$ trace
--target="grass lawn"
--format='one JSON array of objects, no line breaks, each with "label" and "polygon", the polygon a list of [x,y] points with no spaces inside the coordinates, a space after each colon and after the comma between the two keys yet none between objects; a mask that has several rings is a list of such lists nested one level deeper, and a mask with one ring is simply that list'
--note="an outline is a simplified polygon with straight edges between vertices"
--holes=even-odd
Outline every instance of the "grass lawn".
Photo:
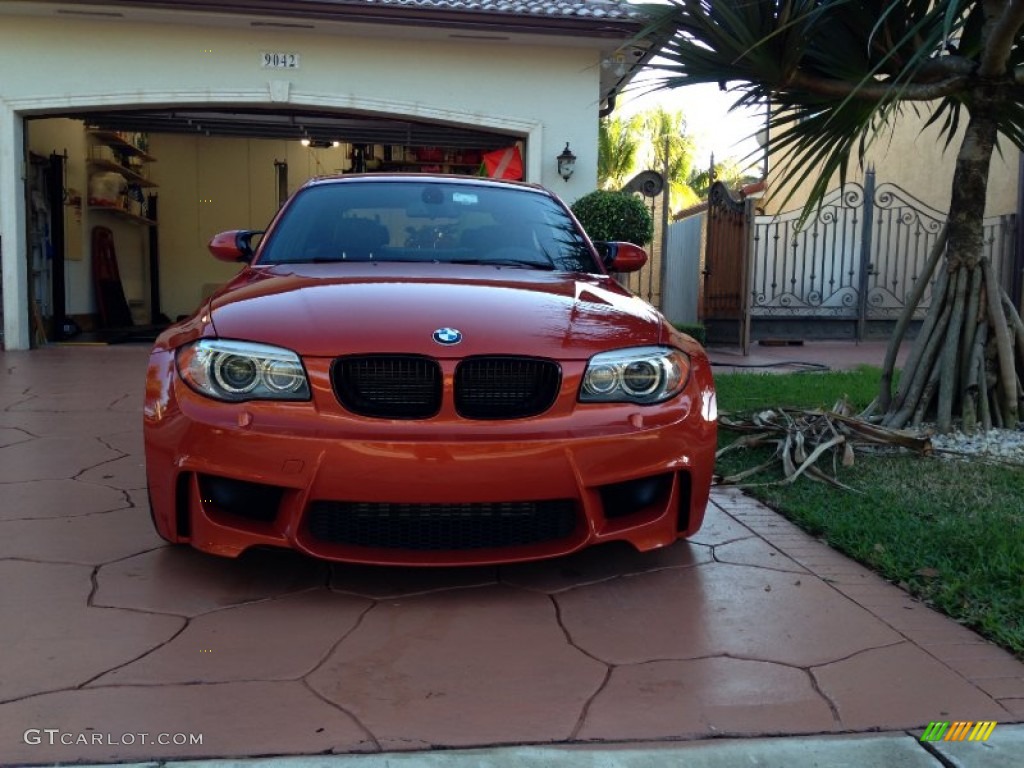
[{"label": "grass lawn", "polygon": [[[853,494],[803,477],[792,485],[751,488],[747,491],[807,530],[950,616],[1024,658],[1024,467],[904,455],[858,456],[854,467],[839,470],[839,480],[865,493]],[[721,411],[739,413],[777,406],[828,407],[845,394],[855,406],[865,406],[877,393],[880,369],[865,366],[854,372],[771,374],[724,374],[716,376]],[[720,458],[718,471],[726,475],[765,461],[771,451],[735,451]],[[749,479],[752,484],[781,478],[781,469]],[[736,438],[723,428],[720,441],[723,445]]]}]

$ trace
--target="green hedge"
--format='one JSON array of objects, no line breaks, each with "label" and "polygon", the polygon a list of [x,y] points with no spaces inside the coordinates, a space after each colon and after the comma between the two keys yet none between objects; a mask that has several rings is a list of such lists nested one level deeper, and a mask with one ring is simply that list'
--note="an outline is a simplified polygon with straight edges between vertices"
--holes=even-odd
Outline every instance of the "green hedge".
[{"label": "green hedge", "polygon": [[579,220],[590,238],[595,241],[623,241],[643,246],[652,240],[654,229],[653,218],[642,200],[628,193],[597,190],[578,199],[571,207],[574,214]]}]

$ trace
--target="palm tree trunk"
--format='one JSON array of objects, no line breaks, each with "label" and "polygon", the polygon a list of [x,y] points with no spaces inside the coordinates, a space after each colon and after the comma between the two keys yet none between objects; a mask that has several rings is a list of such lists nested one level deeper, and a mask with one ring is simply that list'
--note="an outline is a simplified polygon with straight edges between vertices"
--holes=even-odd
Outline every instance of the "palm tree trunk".
[{"label": "palm tree trunk", "polygon": [[[915,422],[927,414],[933,415],[939,431],[950,431],[954,413],[976,422],[978,411],[973,398],[993,398],[984,402],[983,412],[992,409],[1006,427],[1015,428],[1018,422],[1018,386],[1013,338],[1005,313],[996,274],[984,255],[984,213],[989,170],[997,134],[997,123],[992,113],[991,100],[983,87],[974,89],[970,103],[970,118],[959,150],[953,178],[950,210],[954,212],[948,222],[946,258],[942,266],[948,279],[937,280],[932,310],[942,309],[937,321],[927,322],[916,340],[895,401],[890,404],[884,422],[893,427],[903,426],[913,414]],[[993,340],[997,374],[996,383],[991,392],[976,367],[980,356],[974,347],[978,338]],[[974,422],[963,427],[974,430]],[[937,396],[933,412],[932,401]]]}]

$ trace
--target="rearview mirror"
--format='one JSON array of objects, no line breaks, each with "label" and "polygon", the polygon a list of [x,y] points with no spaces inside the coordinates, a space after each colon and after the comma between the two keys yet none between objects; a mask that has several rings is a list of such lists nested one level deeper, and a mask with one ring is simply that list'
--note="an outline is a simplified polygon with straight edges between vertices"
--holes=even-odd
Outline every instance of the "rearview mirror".
[{"label": "rearview mirror", "polygon": [[634,244],[626,242],[599,242],[595,244],[602,256],[603,264],[609,272],[625,273],[638,271],[646,264],[648,257],[644,249]]},{"label": "rearview mirror", "polygon": [[254,248],[252,244],[252,238],[263,234],[263,231],[253,230],[232,230],[216,234],[209,243],[208,247],[212,255],[219,260],[230,262],[250,262],[254,255]]}]

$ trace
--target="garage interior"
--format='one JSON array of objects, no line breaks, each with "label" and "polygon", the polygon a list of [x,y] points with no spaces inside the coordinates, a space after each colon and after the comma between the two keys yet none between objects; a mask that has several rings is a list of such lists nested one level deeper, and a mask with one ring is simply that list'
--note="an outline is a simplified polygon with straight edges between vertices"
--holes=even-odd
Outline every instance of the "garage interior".
[{"label": "garage interior", "polygon": [[463,127],[360,114],[260,109],[177,109],[100,111],[30,118],[26,122],[29,254],[32,343],[111,343],[152,340],[161,327],[194,311],[209,294],[232,277],[239,268],[211,258],[205,245],[217,232],[232,229],[264,229],[287,196],[314,176],[381,171],[478,174],[483,154],[515,145],[525,155],[524,138]]}]

